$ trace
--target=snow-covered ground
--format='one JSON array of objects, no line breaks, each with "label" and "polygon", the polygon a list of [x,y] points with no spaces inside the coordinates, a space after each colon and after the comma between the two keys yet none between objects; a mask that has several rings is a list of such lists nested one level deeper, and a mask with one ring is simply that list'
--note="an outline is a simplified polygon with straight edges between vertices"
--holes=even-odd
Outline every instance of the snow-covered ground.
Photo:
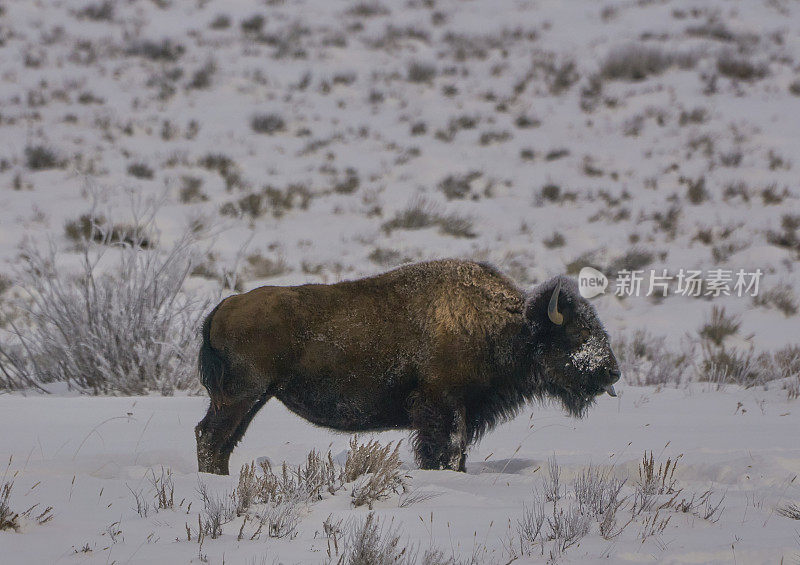
[{"label": "snow-covered ground", "polygon": [[[587,536],[564,553],[566,562],[695,563],[793,563],[800,553],[796,522],[775,513],[777,507],[800,497],[800,448],[796,437],[800,413],[779,391],[730,388],[720,391],[694,384],[688,389],[626,388],[617,400],[603,396],[587,419],[573,420],[554,407],[534,407],[490,434],[469,454],[468,473],[417,470],[405,443],[402,452],[412,492],[430,493],[433,497],[403,508],[398,494],[375,504],[376,515],[394,519],[402,534],[402,543],[426,549],[431,544],[464,560],[477,552],[483,563],[506,563],[510,558],[503,548],[543,479],[549,457],[555,456],[562,469],[561,482],[568,498],[573,496],[569,484],[589,465],[612,466],[614,475],[629,478],[623,493],[632,493],[644,451],[653,451],[657,463],[681,455],[675,477],[683,499],[711,490],[714,505],[724,496],[716,522],[672,509],[660,512],[660,520],[671,516],[665,531],[642,541],[643,518],[633,521],[611,542],[602,538],[595,523]],[[214,493],[234,490],[238,476],[218,477],[196,473],[193,426],[205,411],[205,400],[190,397],[80,398],[2,396],[0,400],[0,453],[14,455],[10,469],[19,471],[12,500],[19,507],[52,505],[54,517],[47,525],[27,524],[20,533],[0,532],[4,563],[197,563],[201,552],[212,563],[278,562],[283,563],[321,563],[328,557],[323,521],[366,517],[367,507],[352,508],[347,489],[304,507],[294,539],[248,539],[255,527],[247,524],[243,541],[237,541],[243,518],[225,525],[221,538],[187,542],[186,524],[196,532],[200,504],[198,482],[207,483]],[[350,436],[312,427],[273,401],[257,416],[243,443],[234,452],[231,469],[265,456],[275,463],[301,464],[310,450],[331,451],[335,459],[342,459]],[[138,516],[132,491],[152,496],[148,475],[152,468],[160,476],[161,465],[173,470],[176,508]],[[374,435],[382,442],[404,438],[406,434],[390,432]],[[519,563],[543,561],[537,550]],[[113,524],[120,533],[113,542],[106,530]]]},{"label": "snow-covered ground", "polygon": [[[657,463],[682,454],[675,477],[684,499],[712,488],[714,504],[724,497],[716,523],[670,509],[660,515],[671,518],[664,532],[641,541],[642,518],[631,523],[612,542],[600,537],[596,523],[587,537],[564,553],[569,562],[694,563],[792,563],[800,553],[796,522],[776,514],[776,507],[800,496],[800,447],[797,443],[798,410],[777,391],[727,389],[719,391],[697,385],[685,390],[627,387],[617,400],[604,396],[586,420],[573,420],[552,407],[534,407],[490,434],[469,455],[468,473],[416,470],[409,450],[403,449],[412,491],[431,493],[434,497],[401,509],[399,495],[375,504],[376,515],[393,518],[402,531],[403,543],[425,548],[432,544],[461,558],[485,552],[483,563],[505,563],[511,558],[502,550],[523,512],[547,471],[547,458],[554,455],[562,468],[561,482],[570,498],[569,484],[587,465],[613,466],[614,475],[628,478],[627,490],[638,480],[637,467],[645,451],[653,451]],[[200,551],[213,563],[246,563],[254,557],[285,563],[320,563],[327,557],[323,523],[332,513],[333,521],[367,515],[366,507],[351,508],[347,490],[304,507],[295,538],[248,540],[253,526],[247,525],[244,541],[237,541],[242,518],[225,525],[223,537],[202,544],[186,541],[186,524],[196,532],[200,502],[197,490],[201,480],[219,494],[235,489],[238,477],[197,476],[192,428],[206,408],[201,398],[77,398],[0,396],[0,453],[14,455],[10,469],[19,471],[12,499],[16,506],[52,505],[54,520],[44,525],[27,524],[20,533],[0,532],[4,563],[197,563]],[[258,416],[230,462],[232,470],[261,457],[300,465],[310,450],[331,451],[335,459],[343,457],[349,437],[310,426],[273,401]],[[176,508],[139,517],[130,489],[152,497],[148,471],[165,466],[174,472]],[[403,438],[405,434],[389,432],[375,436],[382,442]],[[112,523],[120,533],[114,543],[106,530]],[[538,562],[535,554],[518,562]]]},{"label": "snow-covered ground", "polygon": [[[379,272],[408,261],[453,256],[492,261],[524,287],[589,264],[611,275],[619,269],[763,271],[759,296],[680,297],[673,283],[666,298],[605,295],[592,299],[610,334],[628,343],[622,397],[601,399],[585,421],[569,420],[554,408],[532,408],[486,437],[470,456],[469,474],[416,471],[405,443],[402,451],[412,487],[437,496],[400,508],[398,495],[376,505],[377,515],[395,520],[408,544],[486,563],[508,563],[524,502],[530,506],[553,453],[562,467],[564,489],[590,464],[611,465],[632,505],[645,450],[662,462],[682,454],[675,476],[680,499],[712,489],[711,501],[725,500],[709,521],[702,510],[642,512],[616,537],[606,541],[593,521],[590,533],[559,558],[570,561],[787,563],[800,560],[799,523],[776,512],[800,497],[795,477],[800,470],[797,435],[798,350],[784,349],[784,374],[756,354],[797,344],[800,240],[800,4],[786,0],[495,0],[332,1],[328,0],[5,0],[0,5],[0,341],[8,338],[15,297],[26,297],[13,271],[26,261],[20,244],[54,242],[60,268],[75,266],[82,215],[95,211],[111,224],[132,222],[131,203],[160,198],[154,223],[163,250],[191,223],[211,253],[190,279],[187,291],[217,289],[223,271],[236,269],[242,290],[266,284],[329,282]],[[206,408],[202,397],[89,398],[50,385],[59,395],[0,395],[0,459],[12,458],[9,473],[18,472],[9,502],[16,511],[54,506],[53,519],[40,526],[30,516],[19,532],[0,531],[0,562],[59,563],[213,562],[318,563],[327,559],[324,520],[367,515],[365,508],[352,508],[346,489],[304,508],[295,538],[236,541],[242,518],[225,525],[222,538],[185,542],[187,527],[197,529],[199,480],[220,494],[234,488],[237,478],[197,477],[192,428]],[[261,457],[300,464],[312,448],[344,458],[349,438],[311,427],[273,402],[257,417],[230,468]],[[177,508],[138,516],[130,489],[151,496],[145,474],[163,467],[174,472]],[[715,305],[739,325],[717,342],[697,336]],[[751,389],[688,381],[736,379],[759,369],[759,378],[786,377]],[[714,364],[733,351],[739,356],[727,374]],[[638,350],[631,337],[642,328],[652,334]],[[520,555],[517,561],[548,559],[551,541],[541,555]],[[658,388],[632,386],[644,380],[669,384]],[[641,535],[658,526],[671,515],[659,534]],[[383,443],[405,436],[387,432]]]}]

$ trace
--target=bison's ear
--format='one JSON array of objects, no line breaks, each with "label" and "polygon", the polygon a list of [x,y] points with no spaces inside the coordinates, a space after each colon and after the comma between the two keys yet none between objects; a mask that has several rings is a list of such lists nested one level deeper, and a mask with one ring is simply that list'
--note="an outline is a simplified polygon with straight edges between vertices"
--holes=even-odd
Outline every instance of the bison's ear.
[{"label": "bison's ear", "polygon": [[537,287],[530,293],[525,306],[525,318],[532,329],[543,329],[547,327],[562,326],[568,321],[572,313],[574,306],[575,283],[567,277],[559,276],[546,281]]}]

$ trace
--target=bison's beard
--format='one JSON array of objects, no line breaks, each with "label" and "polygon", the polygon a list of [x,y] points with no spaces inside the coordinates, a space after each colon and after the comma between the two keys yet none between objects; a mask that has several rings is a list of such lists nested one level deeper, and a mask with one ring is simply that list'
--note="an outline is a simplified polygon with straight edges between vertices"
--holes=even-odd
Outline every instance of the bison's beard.
[{"label": "bison's beard", "polygon": [[590,407],[594,405],[596,397],[604,391],[593,388],[570,388],[561,386],[553,382],[545,382],[544,387],[546,395],[559,401],[567,412],[574,417],[581,418],[585,417]]}]

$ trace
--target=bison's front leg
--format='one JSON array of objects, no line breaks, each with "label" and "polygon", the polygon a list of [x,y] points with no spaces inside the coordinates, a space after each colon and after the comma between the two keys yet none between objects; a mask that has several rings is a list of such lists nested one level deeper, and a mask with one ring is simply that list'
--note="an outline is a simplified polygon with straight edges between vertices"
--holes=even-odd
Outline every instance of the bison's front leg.
[{"label": "bison's front leg", "polygon": [[199,471],[223,475],[229,474],[229,459],[233,449],[243,436],[250,422],[258,411],[266,402],[269,397],[265,395],[256,399],[249,398],[226,404],[216,404],[212,402],[205,417],[195,428],[197,447],[198,467]]},{"label": "bison's front leg", "polygon": [[411,409],[411,417],[414,434],[413,445],[417,462],[421,469],[447,469],[461,471],[465,471],[467,439],[465,413],[464,407],[453,401],[442,401],[418,400],[413,405]]}]

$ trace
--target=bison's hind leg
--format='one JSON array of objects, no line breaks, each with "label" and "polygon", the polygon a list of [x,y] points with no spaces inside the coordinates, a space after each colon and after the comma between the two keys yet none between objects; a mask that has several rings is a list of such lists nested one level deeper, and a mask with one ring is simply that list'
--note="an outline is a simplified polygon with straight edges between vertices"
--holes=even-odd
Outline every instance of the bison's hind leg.
[{"label": "bison's hind leg", "polygon": [[199,471],[223,475],[229,474],[229,458],[236,444],[240,441],[253,418],[271,396],[267,393],[255,398],[251,397],[226,403],[215,403],[213,399],[206,415],[195,428]]},{"label": "bison's hind leg", "polygon": [[413,444],[416,459],[421,469],[444,469],[465,471],[467,440],[466,420],[464,407],[453,401],[432,401],[428,399],[418,398],[413,402],[410,413],[414,433]]}]

